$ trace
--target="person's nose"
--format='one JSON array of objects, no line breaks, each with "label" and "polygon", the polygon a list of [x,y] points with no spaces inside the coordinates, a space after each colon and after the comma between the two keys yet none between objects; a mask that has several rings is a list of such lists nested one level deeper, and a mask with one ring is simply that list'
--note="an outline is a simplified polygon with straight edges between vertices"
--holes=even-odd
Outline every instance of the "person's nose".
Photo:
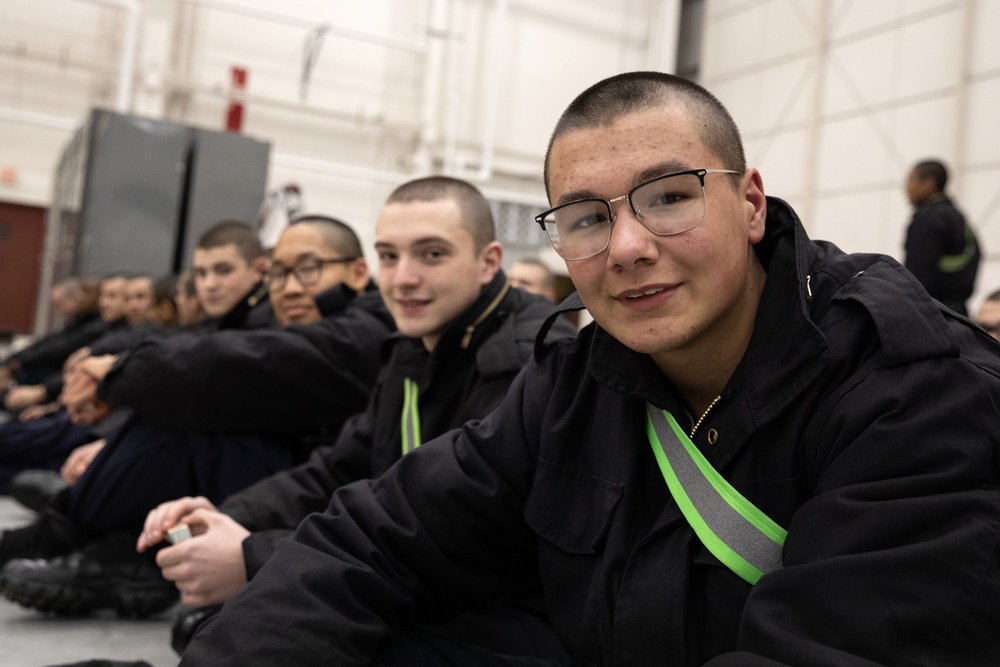
[{"label": "person's nose", "polygon": [[613,266],[631,267],[642,262],[654,260],[658,256],[657,237],[652,232],[648,230],[633,212],[626,201],[617,202],[616,217],[611,229],[611,236],[608,249],[608,263]]},{"label": "person's nose", "polygon": [[286,295],[292,294],[297,295],[305,292],[305,288],[299,280],[294,272],[290,272],[286,275],[282,291]]},{"label": "person's nose", "polygon": [[392,277],[392,283],[395,287],[404,288],[413,288],[420,284],[420,275],[418,263],[408,256],[400,256],[395,265]]}]

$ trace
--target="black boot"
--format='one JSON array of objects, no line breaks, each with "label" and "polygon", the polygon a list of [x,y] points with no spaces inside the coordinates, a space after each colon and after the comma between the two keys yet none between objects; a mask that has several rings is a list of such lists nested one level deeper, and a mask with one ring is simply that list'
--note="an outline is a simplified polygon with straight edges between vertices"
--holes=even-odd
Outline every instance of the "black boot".
[{"label": "black boot", "polygon": [[163,579],[154,561],[149,555],[136,553],[134,545],[135,539],[130,533],[111,534],[68,555],[49,559],[23,559],[10,562],[0,572],[0,587],[7,598],[26,607],[62,615],[83,615],[98,609],[112,608],[122,617],[143,617],[159,613],[174,605],[178,598],[178,591],[172,583]]},{"label": "black boot", "polygon": [[68,553],[83,543],[83,532],[68,517],[49,507],[34,523],[20,528],[4,530],[0,536],[0,568],[13,559],[32,558],[49,558]]},{"label": "black boot", "polygon": [[185,607],[180,610],[172,627],[171,646],[179,655],[183,655],[184,651],[198,629],[207,619],[221,611],[222,604],[200,607]]},{"label": "black boot", "polygon": [[46,508],[51,507],[60,493],[69,487],[57,471],[46,470],[26,470],[14,476],[9,491],[9,495],[22,505],[37,512],[43,512]]}]

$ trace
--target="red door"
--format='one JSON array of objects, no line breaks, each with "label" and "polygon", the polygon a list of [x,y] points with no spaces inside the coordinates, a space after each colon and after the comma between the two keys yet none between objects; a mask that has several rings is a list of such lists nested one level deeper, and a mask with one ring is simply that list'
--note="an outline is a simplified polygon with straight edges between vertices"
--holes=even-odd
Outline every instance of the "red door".
[{"label": "red door", "polygon": [[45,208],[0,202],[0,332],[5,331],[22,334],[33,334],[35,311],[38,294],[45,225]]}]

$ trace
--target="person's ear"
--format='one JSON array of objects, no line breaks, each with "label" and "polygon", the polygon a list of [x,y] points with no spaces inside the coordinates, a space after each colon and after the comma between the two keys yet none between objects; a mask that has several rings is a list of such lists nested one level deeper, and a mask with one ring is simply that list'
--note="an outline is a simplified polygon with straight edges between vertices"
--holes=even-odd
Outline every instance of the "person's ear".
[{"label": "person's ear", "polygon": [[254,270],[262,276],[267,273],[270,268],[271,263],[270,259],[266,256],[260,256],[254,260],[252,266]]},{"label": "person's ear", "polygon": [[503,247],[498,241],[492,241],[484,247],[480,254],[481,275],[480,282],[483,285],[488,284],[502,267]]},{"label": "person's ear", "polygon": [[747,215],[748,227],[748,238],[751,245],[757,244],[763,239],[766,223],[766,212],[767,204],[761,176],[758,170],[750,167],[745,173],[741,181],[741,190],[744,196],[744,209]]},{"label": "person's ear", "polygon": [[370,271],[366,261],[363,257],[359,257],[349,265],[349,272],[345,284],[357,293],[363,292],[370,279]]}]

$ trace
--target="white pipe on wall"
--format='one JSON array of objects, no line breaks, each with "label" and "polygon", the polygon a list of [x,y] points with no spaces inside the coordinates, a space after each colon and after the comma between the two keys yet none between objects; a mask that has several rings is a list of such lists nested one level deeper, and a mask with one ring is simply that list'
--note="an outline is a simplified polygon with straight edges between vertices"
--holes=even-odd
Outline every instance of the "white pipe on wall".
[{"label": "white pipe on wall", "polygon": [[[289,14],[255,9],[219,0],[187,0],[191,4],[256,18],[269,22],[280,23],[311,29],[317,28],[317,21]],[[423,53],[426,48],[426,40],[405,39],[354,30],[335,23],[323,22],[321,25],[328,34],[335,34],[358,41],[362,41],[397,49],[419,53]]]},{"label": "white pipe on wall", "polygon": [[86,3],[111,6],[124,10],[126,14],[126,25],[123,32],[123,43],[116,96],[115,109],[121,112],[127,112],[130,105],[135,65],[135,57],[141,7],[138,0],[79,0]]},{"label": "white pipe on wall", "polygon": [[76,128],[78,120],[46,114],[7,107],[0,107],[0,120],[17,123],[65,131],[72,131]]},{"label": "white pipe on wall", "polygon": [[440,116],[443,69],[446,45],[442,43],[442,38],[448,34],[449,20],[449,0],[431,0],[430,7],[426,8],[428,41],[428,46],[424,56],[423,79],[421,90],[421,103],[419,144],[411,159],[416,174],[430,173],[431,168],[432,152],[440,136]]},{"label": "white pipe on wall", "polygon": [[473,177],[480,182],[487,181],[492,177],[499,95],[502,58],[509,6],[509,0],[496,0],[495,15],[493,19],[487,81],[487,92],[483,117],[483,134],[479,169]]}]

